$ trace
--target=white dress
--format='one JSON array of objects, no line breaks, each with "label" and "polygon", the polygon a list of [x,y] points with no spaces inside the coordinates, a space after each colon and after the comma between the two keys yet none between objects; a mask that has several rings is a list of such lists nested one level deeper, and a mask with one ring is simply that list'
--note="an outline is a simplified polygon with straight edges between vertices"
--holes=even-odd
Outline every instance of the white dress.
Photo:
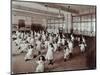
[{"label": "white dress", "polygon": [[57,45],[58,43],[58,47],[60,47],[61,43],[61,39],[59,37],[58,41]]},{"label": "white dress", "polygon": [[20,52],[24,51],[24,43],[22,41],[19,45],[20,49],[19,50]]},{"label": "white dress", "polygon": [[25,56],[25,60],[28,59],[32,59],[33,57],[32,58],[33,49],[31,47],[31,50],[30,48]]},{"label": "white dress", "polygon": [[86,42],[85,38],[82,39],[83,43],[87,43]]},{"label": "white dress", "polygon": [[46,40],[46,36],[43,34],[42,36],[42,40],[45,41]]},{"label": "white dress", "polygon": [[48,43],[50,42],[46,41],[45,42],[45,48],[49,47],[48,46]]},{"label": "white dress", "polygon": [[33,31],[31,31],[31,37],[33,37]]},{"label": "white dress", "polygon": [[36,50],[40,50],[41,48],[41,43],[38,39],[36,42],[37,46],[36,45]]},{"label": "white dress", "polygon": [[41,60],[36,62],[38,65],[36,68],[36,72],[44,72],[44,62]]},{"label": "white dress", "polygon": [[15,42],[18,46],[21,42],[21,39],[17,38],[15,41]]},{"label": "white dress", "polygon": [[65,39],[62,39],[62,45],[65,45]]},{"label": "white dress", "polygon": [[74,37],[75,36],[71,35],[71,40],[74,41]]},{"label": "white dress", "polygon": [[34,43],[34,39],[32,37],[30,40],[30,43],[33,47]]},{"label": "white dress", "polygon": [[48,47],[48,50],[46,54],[46,59],[49,60],[53,60],[54,56],[53,55],[53,48],[52,47]]},{"label": "white dress", "polygon": [[21,33],[17,31],[16,34],[17,34],[17,38],[20,38],[18,37],[22,34]]},{"label": "white dress", "polygon": [[71,42],[68,43],[69,49],[69,53],[72,53],[73,49],[73,43]]},{"label": "white dress", "polygon": [[27,37],[27,41],[30,42],[31,37]]},{"label": "white dress", "polygon": [[50,43],[52,43],[53,39],[52,40],[52,36],[48,37],[50,38]]},{"label": "white dress", "polygon": [[57,44],[55,44],[57,43],[53,44],[54,48],[54,53],[57,49]]},{"label": "white dress", "polygon": [[87,45],[83,44],[78,45],[80,46],[80,48],[81,52],[85,52],[85,46]]},{"label": "white dress", "polygon": [[69,49],[67,47],[64,51],[64,58],[68,58],[66,57],[69,56]]},{"label": "white dress", "polygon": [[37,38],[39,39],[40,38],[40,34],[38,32],[37,34]]},{"label": "white dress", "polygon": [[19,54],[18,49],[18,45],[17,47],[15,41],[12,41],[12,54]]},{"label": "white dress", "polygon": [[24,45],[23,49],[26,53],[29,45],[28,43],[24,43],[23,47]]},{"label": "white dress", "polygon": [[38,36],[35,36],[35,40],[38,40]]},{"label": "white dress", "polygon": [[17,38],[17,36],[18,35],[14,34],[13,33],[12,38]]}]

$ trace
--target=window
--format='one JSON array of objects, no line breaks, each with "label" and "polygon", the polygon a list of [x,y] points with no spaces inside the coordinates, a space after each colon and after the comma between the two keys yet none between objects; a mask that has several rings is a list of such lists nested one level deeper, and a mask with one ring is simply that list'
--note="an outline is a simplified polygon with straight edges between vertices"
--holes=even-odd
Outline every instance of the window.
[{"label": "window", "polygon": [[92,31],[94,34],[95,32],[95,27],[96,19],[95,14],[89,14],[87,15],[73,16],[73,20],[72,18],[73,22],[72,20],[73,28],[74,32],[79,31],[76,33],[80,33],[84,35],[90,35]]}]

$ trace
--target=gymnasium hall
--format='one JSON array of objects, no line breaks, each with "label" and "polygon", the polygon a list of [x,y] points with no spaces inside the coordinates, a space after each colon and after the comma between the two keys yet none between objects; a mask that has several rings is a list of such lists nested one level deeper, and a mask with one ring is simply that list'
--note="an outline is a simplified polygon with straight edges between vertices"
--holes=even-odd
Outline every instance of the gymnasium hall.
[{"label": "gymnasium hall", "polygon": [[49,72],[67,71],[80,70],[85,70],[96,69],[96,6],[92,5],[84,5],[60,3],[37,2],[27,1],[16,1],[12,0],[11,15],[12,19],[11,30],[11,66],[12,74],[34,73]]}]

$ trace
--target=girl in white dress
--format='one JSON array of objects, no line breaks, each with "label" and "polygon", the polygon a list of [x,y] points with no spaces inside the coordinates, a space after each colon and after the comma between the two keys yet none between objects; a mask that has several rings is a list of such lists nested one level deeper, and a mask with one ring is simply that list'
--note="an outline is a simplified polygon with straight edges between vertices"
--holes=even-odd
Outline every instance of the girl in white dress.
[{"label": "girl in white dress", "polygon": [[86,44],[82,42],[83,43],[79,44],[80,49],[83,54],[85,52],[85,48],[87,45]]},{"label": "girl in white dress", "polygon": [[20,54],[18,47],[17,45],[16,47],[15,39],[12,39],[12,55]]},{"label": "girl in white dress", "polygon": [[36,67],[36,72],[44,72],[44,69],[45,65],[44,67],[45,61],[45,60],[44,56],[40,56],[38,61],[35,62],[39,65]]},{"label": "girl in white dress", "polygon": [[30,43],[30,45],[34,46],[34,38],[32,36],[29,43]]},{"label": "girl in white dress", "polygon": [[86,43],[85,37],[82,37],[82,42],[85,43]]},{"label": "girl in white dress", "polygon": [[62,43],[63,47],[65,44],[65,40],[66,39],[62,38]]},{"label": "girl in white dress", "polygon": [[45,40],[44,45],[45,49],[49,48],[48,47],[48,45],[49,41],[47,40]]},{"label": "girl in white dress", "polygon": [[64,49],[64,61],[65,61],[69,59],[69,49],[67,45]]},{"label": "girl in white dress", "polygon": [[30,42],[31,38],[28,34],[27,41]]},{"label": "girl in white dress", "polygon": [[33,31],[31,29],[31,37],[33,37]]},{"label": "girl in white dress", "polygon": [[72,56],[73,48],[73,44],[71,40],[69,40],[68,43],[69,50],[70,56]]},{"label": "girl in white dress", "polygon": [[21,42],[21,38],[18,37],[15,41],[15,42],[17,45],[18,46],[19,46]]},{"label": "girl in white dress", "polygon": [[71,41],[74,42],[74,37],[71,33]]},{"label": "girl in white dress", "polygon": [[19,45],[19,49],[20,53],[25,52],[27,52],[25,48],[27,47],[25,47],[25,43],[26,42],[22,41],[21,42]]},{"label": "girl in white dress", "polygon": [[41,42],[42,41],[38,40],[36,42],[36,50],[38,53],[39,56],[41,53]]},{"label": "girl in white dress", "polygon": [[53,50],[54,52],[54,48],[52,44],[50,43],[48,47],[48,50],[46,54],[46,60],[50,62],[48,63],[53,65],[54,54]]},{"label": "girl in white dress", "polygon": [[45,41],[46,39],[46,37],[44,33],[42,36],[42,40]]},{"label": "girl in white dress", "polygon": [[54,42],[53,41],[53,39],[51,35],[50,34],[49,39],[50,43]]},{"label": "girl in white dress", "polygon": [[20,37],[21,33],[22,32],[16,31],[17,37],[18,39]]},{"label": "girl in white dress", "polygon": [[54,49],[54,51],[55,53],[58,47],[56,42],[53,43]]},{"label": "girl in white dress", "polygon": [[16,33],[12,33],[12,38],[15,39],[17,38],[17,34]]},{"label": "girl in white dress", "polygon": [[25,61],[32,59],[33,59],[33,48],[30,44],[28,51],[27,54],[26,53],[24,60],[25,58]]},{"label": "girl in white dress", "polygon": [[58,43],[57,41],[58,51],[60,51],[61,44],[61,40],[62,41],[60,37],[58,37]]}]

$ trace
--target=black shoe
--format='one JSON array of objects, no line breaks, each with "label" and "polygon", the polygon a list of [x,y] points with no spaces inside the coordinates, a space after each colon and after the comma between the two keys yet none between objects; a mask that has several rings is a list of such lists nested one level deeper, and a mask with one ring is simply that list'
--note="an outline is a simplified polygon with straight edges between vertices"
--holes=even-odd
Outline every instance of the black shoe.
[{"label": "black shoe", "polygon": [[37,56],[38,55],[34,55],[33,58],[36,58]]},{"label": "black shoe", "polygon": [[51,63],[48,63],[49,66]]},{"label": "black shoe", "polygon": [[52,61],[51,65],[55,64],[53,63]]},{"label": "black shoe", "polygon": [[42,53],[39,51],[38,54],[39,55]]},{"label": "black shoe", "polygon": [[72,58],[72,53],[70,53],[70,58]]},{"label": "black shoe", "polygon": [[29,61],[27,60],[29,59],[25,59],[25,62]]},{"label": "black shoe", "polygon": [[64,62],[66,62],[66,59],[64,59]]}]

